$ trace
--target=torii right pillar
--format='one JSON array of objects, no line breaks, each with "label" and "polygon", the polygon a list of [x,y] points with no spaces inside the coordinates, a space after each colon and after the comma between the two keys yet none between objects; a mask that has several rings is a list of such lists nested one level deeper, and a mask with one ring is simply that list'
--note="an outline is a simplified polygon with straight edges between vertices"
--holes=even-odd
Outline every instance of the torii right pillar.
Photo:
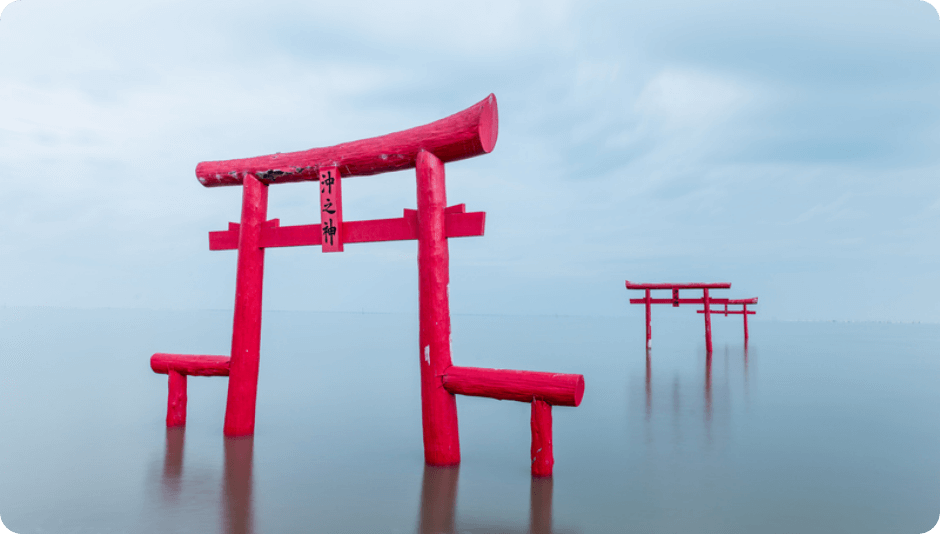
[{"label": "torii right pillar", "polygon": [[455,395],[445,389],[441,378],[452,365],[450,344],[451,330],[449,307],[449,252],[446,238],[444,209],[446,201],[444,163],[432,154],[423,150],[418,153],[416,163],[417,189],[419,297],[419,336],[423,433],[426,463],[435,467],[460,464],[459,436]]}]

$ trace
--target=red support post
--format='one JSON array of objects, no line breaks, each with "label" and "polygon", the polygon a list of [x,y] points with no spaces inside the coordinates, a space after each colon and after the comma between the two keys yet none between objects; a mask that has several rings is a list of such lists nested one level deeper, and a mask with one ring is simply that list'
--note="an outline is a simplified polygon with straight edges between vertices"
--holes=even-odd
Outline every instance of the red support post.
[{"label": "red support post", "polygon": [[224,435],[230,437],[254,435],[255,413],[260,351],[264,250],[261,246],[261,231],[267,214],[268,186],[250,174],[243,179],[243,196],[237,265],[236,292],[229,383],[224,428]]},{"label": "red support post", "polygon": [[187,375],[171,369],[168,373],[168,403],[166,421],[166,426],[170,427],[185,426],[186,422],[187,394]]},{"label": "red support post", "polygon": [[455,396],[444,388],[441,377],[452,364],[450,348],[449,277],[449,254],[445,231],[445,214],[446,201],[444,165],[434,154],[421,150],[416,157],[419,291],[419,338],[423,434],[426,463],[433,466],[455,465],[460,463],[459,438]]},{"label": "red support post", "polygon": [[711,313],[709,293],[709,288],[703,288],[703,299],[705,310],[704,314],[705,324],[706,351],[709,356],[712,352],[711,323]]},{"label": "red support post", "polygon": [[533,477],[552,477],[554,459],[552,447],[552,422],[551,405],[539,399],[533,399],[531,405],[531,431],[532,435],[531,450],[531,471]]},{"label": "red support post", "polygon": [[746,302],[743,306],[743,311],[742,316],[743,314],[744,334],[744,339],[746,345],[749,337],[748,328],[748,321],[747,316],[748,314],[747,305]]},{"label": "red support post", "polygon": [[229,358],[224,356],[186,355],[158,353],[151,356],[151,368],[155,373],[168,374],[168,397],[166,423],[167,427],[184,427],[186,423],[187,397],[187,376],[229,376]]},{"label": "red support post", "polygon": [[651,350],[651,290],[646,288],[645,293],[645,302],[646,324],[646,348]]}]

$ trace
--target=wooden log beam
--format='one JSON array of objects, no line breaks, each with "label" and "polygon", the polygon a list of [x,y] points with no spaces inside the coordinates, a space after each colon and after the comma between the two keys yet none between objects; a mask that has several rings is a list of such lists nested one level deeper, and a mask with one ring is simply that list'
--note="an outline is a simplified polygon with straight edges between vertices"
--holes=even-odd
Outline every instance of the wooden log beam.
[{"label": "wooden log beam", "polygon": [[729,289],[732,283],[634,283],[626,280],[626,289],[647,290],[645,289],[658,290],[687,289]]},{"label": "wooden log beam", "polygon": [[512,400],[522,402],[531,402],[535,399],[543,401],[551,405],[570,406],[579,406],[584,392],[584,375],[466,367],[450,366],[443,374],[442,380],[445,389],[453,394],[494,398],[500,400]]},{"label": "wooden log beam", "polygon": [[[704,297],[702,298],[681,298],[677,300],[671,299],[661,299],[651,298],[649,301],[650,304],[665,304],[676,305],[676,301],[679,304],[704,304]],[[710,297],[709,300],[712,304],[725,304],[728,299],[722,298],[714,298]],[[647,304],[647,298],[637,298],[635,299],[630,299],[630,304]]]},{"label": "wooden log beam", "polygon": [[246,175],[254,175],[267,184],[318,180],[320,168],[337,167],[343,177],[371,175],[407,169],[415,167],[418,153],[422,150],[434,154],[443,164],[492,152],[498,136],[498,110],[495,95],[491,95],[463,111],[426,125],[378,137],[340,144],[330,147],[232,160],[201,162],[196,167],[197,179],[206,187],[241,185]]},{"label": "wooden log beam", "polygon": [[[344,221],[341,230],[343,243],[356,243],[418,239],[417,218],[417,210],[405,209],[402,218],[359,221]],[[261,244],[263,248],[298,246],[322,246],[323,233],[320,225],[279,226],[279,219],[271,219],[262,227]],[[464,208],[462,204],[445,209],[445,238],[458,237],[483,236],[485,227],[485,212],[447,211],[453,208]],[[240,227],[238,223],[229,223],[229,230],[209,232],[210,251],[232,250],[237,248]]]},{"label": "wooden log beam", "polygon": [[151,358],[151,368],[155,373],[166,374],[173,371],[183,375],[198,376],[228,376],[230,358],[226,356],[178,354],[156,353]]}]

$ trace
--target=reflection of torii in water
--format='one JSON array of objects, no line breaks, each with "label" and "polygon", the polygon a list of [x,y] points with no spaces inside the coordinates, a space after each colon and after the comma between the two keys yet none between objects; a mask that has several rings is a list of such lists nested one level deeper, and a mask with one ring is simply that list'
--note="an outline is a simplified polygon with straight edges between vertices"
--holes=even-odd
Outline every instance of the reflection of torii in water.
[{"label": "reflection of torii in water", "polygon": [[[422,485],[418,534],[452,534],[458,532],[456,525],[456,502],[459,467],[441,467],[425,466]],[[544,478],[532,477],[530,488],[530,512],[528,534],[551,534],[553,530],[552,522],[553,484],[552,478]],[[482,525],[483,528],[472,528],[473,531],[501,532],[512,533],[514,528],[505,526]]]},{"label": "reflection of torii in water", "polygon": [[[253,437],[230,438],[226,437],[224,443],[224,467],[221,494],[221,532],[225,534],[252,534],[254,530],[254,519],[252,490],[253,484],[252,476],[253,466]],[[163,496],[174,500],[180,494],[183,470],[183,455],[185,436],[185,429],[181,427],[171,427],[166,429],[166,443],[162,478]]]},{"label": "reflection of torii in water", "polygon": [[[710,427],[713,413],[712,353],[706,353],[703,386],[703,415],[707,431]],[[652,365],[650,351],[647,350],[645,366],[644,394],[645,400],[645,417],[647,422],[651,421],[653,400],[652,383]],[[681,413],[681,401],[679,375],[674,376],[672,392],[673,400],[672,405],[674,417]],[[749,380],[748,375],[749,352],[746,343],[743,350],[743,369],[745,393],[745,399],[747,399],[748,384]],[[725,365],[727,369],[727,347]],[[726,383],[728,378],[726,373]]]},{"label": "reflection of torii in water", "polygon": [[[221,492],[221,532],[228,534],[252,534],[254,529],[253,479],[253,437],[225,438],[224,470]],[[437,467],[425,465],[423,476],[418,524],[418,534],[456,534],[456,506],[459,466]],[[553,479],[549,477],[532,477],[530,488],[530,512],[528,534],[552,534]],[[162,480],[164,498],[173,498],[180,494],[183,470],[184,428],[172,427],[166,429],[166,441]],[[513,527],[487,528],[487,530],[512,533]]]}]

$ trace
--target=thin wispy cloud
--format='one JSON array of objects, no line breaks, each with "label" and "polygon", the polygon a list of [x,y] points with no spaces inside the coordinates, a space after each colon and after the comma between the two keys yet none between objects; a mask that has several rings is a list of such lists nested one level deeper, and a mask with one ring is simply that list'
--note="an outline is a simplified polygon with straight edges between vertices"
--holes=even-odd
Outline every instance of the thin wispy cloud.
[{"label": "thin wispy cloud", "polygon": [[[204,189],[192,174],[197,162],[327,146],[425,124],[465,108],[493,91],[500,102],[500,138],[492,155],[448,165],[448,201],[487,212],[486,236],[451,242],[455,312],[627,314],[622,279],[730,279],[744,293],[759,295],[770,316],[785,318],[940,320],[927,284],[940,242],[929,221],[937,221],[940,126],[940,59],[930,52],[940,46],[940,30],[918,2],[794,1],[785,7],[751,2],[497,2],[485,7],[413,1],[392,9],[379,3],[273,2],[71,2],[22,2],[4,12],[0,32],[0,209],[10,223],[0,225],[5,277],[0,278],[0,304],[222,309],[232,306],[235,255],[208,251],[206,234],[238,219],[240,195],[235,188]],[[273,308],[408,311],[416,305],[413,242],[351,246],[342,256],[301,249],[268,251],[266,305]],[[414,205],[414,174],[400,173],[344,181],[345,209],[351,219],[394,217]],[[269,215],[289,224],[308,224],[315,218],[313,189],[301,184],[272,187]],[[885,305],[864,307],[853,279],[904,279],[895,291],[865,296]],[[833,280],[826,303],[809,312],[797,304],[823,280]],[[328,263],[340,274],[328,283],[308,273]],[[902,310],[911,317],[875,317],[878,310]]]}]

